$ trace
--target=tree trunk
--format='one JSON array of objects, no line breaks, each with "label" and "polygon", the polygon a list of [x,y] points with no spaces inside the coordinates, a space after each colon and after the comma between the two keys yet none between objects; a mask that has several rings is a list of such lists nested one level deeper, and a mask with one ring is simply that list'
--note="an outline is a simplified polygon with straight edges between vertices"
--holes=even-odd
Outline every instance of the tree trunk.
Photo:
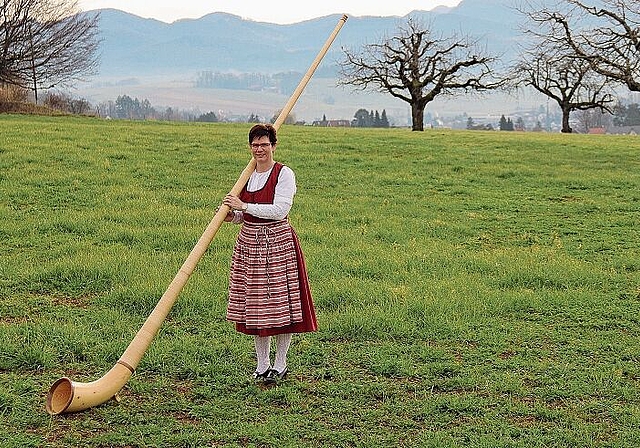
[{"label": "tree trunk", "polygon": [[424,107],[422,107],[416,103],[411,103],[412,123],[412,131],[423,131],[424,129],[423,125],[424,117]]},{"label": "tree trunk", "polygon": [[38,92],[37,79],[35,74],[34,72],[33,81],[32,79],[33,83],[32,89],[34,94],[34,99],[36,106],[38,103]]},{"label": "tree trunk", "polygon": [[564,133],[572,133],[572,130],[569,123],[570,114],[570,110],[568,109],[564,109],[563,107],[562,112],[562,127],[561,132]]},{"label": "tree trunk", "polygon": [[38,105],[38,95],[37,82],[38,80],[36,68],[36,64],[34,52],[33,35],[31,25],[29,27],[29,37],[30,41],[29,42],[31,51],[30,55],[31,59],[31,73],[32,87],[34,95],[35,104]]}]

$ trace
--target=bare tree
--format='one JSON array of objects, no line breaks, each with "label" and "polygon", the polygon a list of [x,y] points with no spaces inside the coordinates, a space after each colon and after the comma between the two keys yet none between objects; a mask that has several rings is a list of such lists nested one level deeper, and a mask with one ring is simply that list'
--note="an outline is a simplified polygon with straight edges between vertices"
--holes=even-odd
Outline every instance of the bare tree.
[{"label": "bare tree", "polygon": [[511,82],[515,85],[524,85],[529,86],[556,102],[562,111],[562,133],[571,133],[570,118],[571,112],[578,110],[583,111],[594,109],[611,113],[609,106],[614,104],[615,99],[609,87],[611,80],[595,72],[588,62],[562,50],[549,47],[548,42],[539,43],[534,49],[522,52],[520,58],[514,66]]},{"label": "bare tree", "polygon": [[504,82],[495,76],[491,65],[497,61],[496,57],[485,55],[480,49],[477,41],[473,41],[468,37],[435,37],[430,30],[409,18],[405,25],[399,27],[397,35],[377,43],[364,46],[360,54],[343,48],[344,58],[340,63],[340,77],[339,84],[352,86],[357,89],[363,90],[373,88],[383,93],[387,93],[406,102],[411,106],[412,120],[412,131],[423,131],[424,110],[428,103],[432,101],[439,95],[453,95],[459,92],[480,92],[495,89],[501,86]]},{"label": "bare tree", "polygon": [[548,37],[569,48],[579,57],[589,62],[595,71],[627,87],[632,91],[640,91],[640,2],[636,0],[601,0],[588,2],[581,0],[563,0],[567,7],[562,11],[546,7],[538,8],[536,13],[531,13],[530,18],[540,24],[546,25],[546,29],[542,31]]},{"label": "bare tree", "polygon": [[99,43],[98,34],[98,14],[80,13],[77,0],[0,0],[0,84],[13,84],[33,90],[37,101],[38,90],[69,85],[95,72],[98,62],[96,54]]}]

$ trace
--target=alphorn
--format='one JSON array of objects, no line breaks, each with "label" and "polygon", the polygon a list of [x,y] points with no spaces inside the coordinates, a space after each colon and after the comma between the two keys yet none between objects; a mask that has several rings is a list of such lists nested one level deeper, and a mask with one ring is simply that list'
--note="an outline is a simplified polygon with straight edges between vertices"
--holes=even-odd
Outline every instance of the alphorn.
[{"label": "alphorn", "polygon": [[[230,209],[227,205],[222,204],[168,287],[117,363],[102,377],[97,380],[86,383],[72,381],[66,377],[61,378],[52,385],[47,395],[46,406],[47,412],[52,415],[77,412],[99,405],[115,397],[128,381],[133,374],[144,354],[157,334],[162,324],[199,261],[203,256]],[[342,27],[346,22],[347,16],[343,15],[281,112],[273,125],[277,130],[287,117]],[[238,196],[255,168],[256,161],[252,158],[230,191],[232,195]]]}]

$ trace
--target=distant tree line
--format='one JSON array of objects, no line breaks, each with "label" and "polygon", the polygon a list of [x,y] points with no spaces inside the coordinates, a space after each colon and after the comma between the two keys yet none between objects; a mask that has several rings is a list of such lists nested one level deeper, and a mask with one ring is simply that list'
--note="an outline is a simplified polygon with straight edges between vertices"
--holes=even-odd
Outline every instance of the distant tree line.
[{"label": "distant tree line", "polygon": [[502,115],[499,122],[499,129],[502,131],[515,131],[513,130],[524,131],[525,129],[525,125],[523,117],[517,117],[515,124],[510,117],[508,118]]},{"label": "distant tree line", "polygon": [[614,126],[636,126],[640,125],[640,105],[637,103],[633,103],[626,106],[621,104],[619,104],[614,108],[613,121]]},{"label": "distant tree line", "polygon": [[374,110],[368,111],[362,108],[357,110],[351,123],[351,127],[362,127],[385,128],[389,128],[390,124],[386,114],[386,110],[383,109],[381,114],[378,110],[372,111]]},{"label": "distant tree line", "polygon": [[100,103],[96,107],[96,112],[99,116],[112,119],[147,120],[186,121],[194,121],[194,115],[192,112],[184,111],[172,107],[168,107],[161,109],[154,107],[148,99],[143,99],[133,98],[125,94],[117,97],[115,101],[112,100]]},{"label": "distant tree line", "polygon": [[[235,116],[231,117],[225,116],[221,110],[219,115],[213,111],[205,112],[182,110],[172,107],[160,108],[154,107],[148,99],[140,99],[125,94],[117,97],[115,101],[109,101],[101,103],[97,106],[96,111],[99,116],[111,119],[149,120],[181,121],[214,123],[221,122],[241,122],[256,123],[265,121],[259,115],[252,113],[248,116]],[[284,122],[287,124],[294,124],[295,120],[295,116],[291,113]],[[277,117],[277,113],[271,120],[272,124]]]},{"label": "distant tree line", "polygon": [[198,116],[195,120],[197,122],[205,122],[214,123],[219,121],[219,119],[216,114],[212,111],[205,113]]},{"label": "distant tree line", "polygon": [[199,88],[209,88],[239,90],[260,90],[273,85],[270,76],[257,73],[243,73],[239,74],[223,73],[208,71],[203,71],[198,74],[194,85]]},{"label": "distant tree line", "polygon": [[195,82],[195,87],[200,88],[226,89],[235,90],[270,91],[287,95],[292,93],[298,85],[303,74],[293,71],[269,75],[257,73],[224,73],[209,71],[202,71],[198,73]]},{"label": "distant tree line", "polygon": [[507,118],[503,115],[502,115],[499,122],[499,129],[502,131],[514,131],[515,127],[513,122],[511,118]]},{"label": "distant tree line", "polygon": [[127,95],[122,95],[117,98],[115,102],[116,107],[115,111],[118,118],[136,119],[144,119],[157,116],[157,112],[153,107],[148,99],[138,100],[138,98],[132,98]]}]

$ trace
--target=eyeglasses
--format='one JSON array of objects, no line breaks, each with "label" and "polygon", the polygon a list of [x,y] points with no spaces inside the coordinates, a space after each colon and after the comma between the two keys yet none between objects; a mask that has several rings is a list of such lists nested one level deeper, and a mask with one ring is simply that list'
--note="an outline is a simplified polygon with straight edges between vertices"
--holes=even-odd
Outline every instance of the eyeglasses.
[{"label": "eyeglasses", "polygon": [[259,149],[266,149],[271,146],[271,143],[251,143],[250,145],[252,149],[256,150]]}]

